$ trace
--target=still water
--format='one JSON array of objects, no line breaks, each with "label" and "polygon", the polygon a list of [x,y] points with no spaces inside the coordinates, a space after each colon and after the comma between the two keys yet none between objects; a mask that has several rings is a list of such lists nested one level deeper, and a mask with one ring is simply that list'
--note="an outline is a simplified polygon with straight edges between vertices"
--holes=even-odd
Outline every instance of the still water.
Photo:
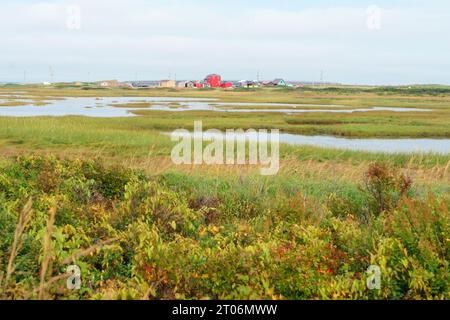
[{"label": "still water", "polygon": [[[279,137],[282,144],[297,145],[307,145],[328,148],[359,151],[376,152],[388,153],[392,154],[397,153],[429,153],[450,154],[450,139],[393,139],[371,138],[346,138],[330,136],[311,136],[295,134],[280,133]],[[206,131],[202,133],[188,133],[190,137],[197,138],[202,134],[204,139],[220,139],[218,140],[230,139],[234,141],[244,139],[249,142],[258,138],[255,134],[241,133],[236,132],[228,135],[215,133],[210,133]],[[180,133],[176,136],[182,136],[187,134]],[[170,133],[162,133],[165,135],[170,135]]]},{"label": "still water", "polygon": [[[330,105],[255,103],[225,103],[215,99],[156,97],[130,97],[74,98],[70,97],[62,100],[47,100],[44,106],[35,106],[33,101],[24,96],[22,97],[14,96],[27,105],[10,107],[0,107],[0,116],[30,117],[39,116],[64,116],[73,115],[93,117],[125,117],[136,116],[130,111],[137,110],[160,110],[178,112],[193,110],[202,111],[233,112],[259,112],[296,113],[321,112],[340,113],[366,112],[373,111],[413,112],[432,112],[427,109],[405,108],[389,108],[383,107],[348,109],[342,109],[346,106]],[[450,139],[352,139],[329,136],[310,136],[282,133],[279,142],[294,145],[308,145],[350,150],[392,153],[404,153],[429,152],[450,154]],[[130,103],[153,103],[149,108],[122,108],[114,107],[115,104],[127,104]],[[244,109],[254,105],[265,107],[276,107],[279,109]],[[1,95],[0,103],[12,101],[8,99],[12,95]],[[308,109],[304,107],[315,107],[319,109]],[[233,106],[242,107],[233,109]]]},{"label": "still water", "polygon": [[[301,104],[252,103],[231,103],[221,102],[215,99],[185,98],[161,97],[122,97],[84,98],[66,98],[63,100],[50,100],[44,101],[47,105],[36,106],[32,100],[25,98],[15,101],[22,101],[26,105],[10,107],[0,107],[0,116],[13,116],[20,117],[43,116],[64,116],[73,115],[95,117],[124,117],[135,116],[131,111],[138,110],[154,110],[178,112],[187,111],[206,111],[229,112],[240,112],[245,113],[249,112],[280,113],[309,113],[313,112],[344,113],[379,111],[406,112],[431,112],[427,109],[407,108],[397,108],[377,107],[369,108],[345,109],[345,106],[333,105]],[[126,107],[122,108],[114,107],[115,104],[127,104],[129,103],[151,103],[152,105],[147,108],[138,108]],[[263,107],[277,107],[277,109],[245,109],[245,107],[255,106],[255,105]],[[11,101],[6,96],[0,98],[0,103]],[[315,107],[319,109],[308,109],[305,107]],[[240,107],[233,109],[233,106]]]}]

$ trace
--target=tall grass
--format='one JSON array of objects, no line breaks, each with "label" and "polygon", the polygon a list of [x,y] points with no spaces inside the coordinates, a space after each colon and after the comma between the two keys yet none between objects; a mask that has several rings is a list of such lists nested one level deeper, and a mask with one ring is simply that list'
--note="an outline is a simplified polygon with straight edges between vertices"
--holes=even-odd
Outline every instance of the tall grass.
[{"label": "tall grass", "polygon": [[19,220],[16,226],[13,243],[12,242],[11,250],[6,271],[6,277],[5,275],[4,285],[7,286],[13,273],[15,269],[14,262],[21,248],[22,244],[22,237],[31,217],[32,209],[32,199],[30,198],[25,205],[19,215]]}]

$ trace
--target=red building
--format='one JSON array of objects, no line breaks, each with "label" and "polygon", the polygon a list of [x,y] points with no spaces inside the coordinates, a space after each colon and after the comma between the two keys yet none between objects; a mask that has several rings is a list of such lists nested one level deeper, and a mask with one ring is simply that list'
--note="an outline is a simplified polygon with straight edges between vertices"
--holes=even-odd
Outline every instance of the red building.
[{"label": "red building", "polygon": [[222,83],[221,84],[221,88],[231,88],[233,87],[233,83],[231,82],[224,82]]},{"label": "red building", "polygon": [[214,74],[210,74],[205,78],[205,82],[209,87],[214,88],[220,88],[222,84],[221,77],[220,75]]}]

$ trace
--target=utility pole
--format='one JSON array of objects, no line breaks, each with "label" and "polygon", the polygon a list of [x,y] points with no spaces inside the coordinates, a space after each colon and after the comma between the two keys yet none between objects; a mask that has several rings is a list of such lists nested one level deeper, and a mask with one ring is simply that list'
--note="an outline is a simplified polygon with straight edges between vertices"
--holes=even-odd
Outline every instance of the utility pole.
[{"label": "utility pole", "polygon": [[321,81],[320,79],[322,87],[324,87],[324,72],[325,71],[321,70]]},{"label": "utility pole", "polygon": [[259,83],[260,81],[260,71],[258,69],[257,73],[257,77],[256,79]]},{"label": "utility pole", "polygon": [[51,66],[49,66],[49,74],[51,81],[52,84],[54,81],[54,74],[53,70]]}]

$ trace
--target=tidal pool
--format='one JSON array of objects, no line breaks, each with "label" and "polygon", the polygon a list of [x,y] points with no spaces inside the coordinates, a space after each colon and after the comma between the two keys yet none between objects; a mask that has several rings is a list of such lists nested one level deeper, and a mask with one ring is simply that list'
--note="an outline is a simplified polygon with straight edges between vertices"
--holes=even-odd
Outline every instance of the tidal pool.
[{"label": "tidal pool", "polygon": [[[167,97],[67,97],[62,100],[54,100],[50,97],[44,101],[45,105],[36,106],[33,100],[24,95],[13,97],[26,104],[21,106],[0,107],[0,116],[28,117],[41,116],[65,116],[72,115],[94,117],[126,117],[137,116],[131,111],[140,110],[161,110],[175,112],[180,112],[192,110],[226,112],[239,112],[243,113],[250,112],[299,113],[318,112],[341,113],[380,111],[405,112],[433,112],[428,109],[375,107],[371,108],[364,107],[353,109],[342,109],[346,106],[336,105],[269,103],[246,103],[222,102],[218,99],[202,98]],[[426,153],[430,152],[446,154],[450,153],[450,139],[353,139],[329,136],[310,136],[282,133],[279,142],[294,145],[308,145],[341,149],[364,151],[392,153]],[[152,104],[147,108],[115,107],[114,104],[147,103]],[[263,109],[245,108],[254,106],[269,107],[280,107],[276,109]],[[4,102],[10,101],[5,94],[0,100]],[[305,107],[317,107],[309,110]],[[172,107],[175,102],[176,108]],[[233,108],[233,106],[244,108]]]},{"label": "tidal pool", "polygon": [[[390,154],[401,153],[427,153],[450,154],[450,139],[430,139],[398,138],[394,139],[372,138],[348,138],[329,136],[312,136],[284,133],[279,133],[280,144],[299,145],[304,145],[347,150],[388,153]],[[223,140],[227,139],[236,140],[244,139],[247,141],[253,141],[257,139],[256,135],[247,133],[242,134],[237,132],[229,135],[214,133],[210,133],[206,131],[202,133],[188,133],[192,138],[199,138],[202,134],[204,139],[216,139]],[[177,136],[186,135],[182,133],[177,133]],[[170,135],[170,133],[165,132],[164,135]]]},{"label": "tidal pool", "polygon": [[[0,116],[32,117],[33,116],[64,116],[73,115],[93,117],[124,117],[137,116],[131,111],[142,110],[155,110],[176,112],[193,111],[241,112],[242,113],[254,112],[271,113],[305,113],[316,112],[345,113],[379,111],[406,112],[432,112],[428,109],[375,107],[371,108],[342,109],[346,106],[332,105],[302,104],[252,103],[241,103],[221,102],[217,99],[199,98],[151,97],[90,97],[86,98],[74,97],[68,97],[63,100],[53,100],[50,98],[44,101],[47,105],[35,106],[33,101],[24,96],[19,101],[23,101],[25,104],[21,106],[7,107],[0,107]],[[120,107],[120,108],[113,106],[119,104],[123,105],[132,103],[151,103],[152,105],[147,108]],[[250,107],[255,105],[263,107],[281,107],[276,109],[244,109],[239,108],[233,109],[232,106],[241,107]],[[317,109],[308,109],[305,107],[317,107]],[[170,104],[177,103],[176,109]]]}]

